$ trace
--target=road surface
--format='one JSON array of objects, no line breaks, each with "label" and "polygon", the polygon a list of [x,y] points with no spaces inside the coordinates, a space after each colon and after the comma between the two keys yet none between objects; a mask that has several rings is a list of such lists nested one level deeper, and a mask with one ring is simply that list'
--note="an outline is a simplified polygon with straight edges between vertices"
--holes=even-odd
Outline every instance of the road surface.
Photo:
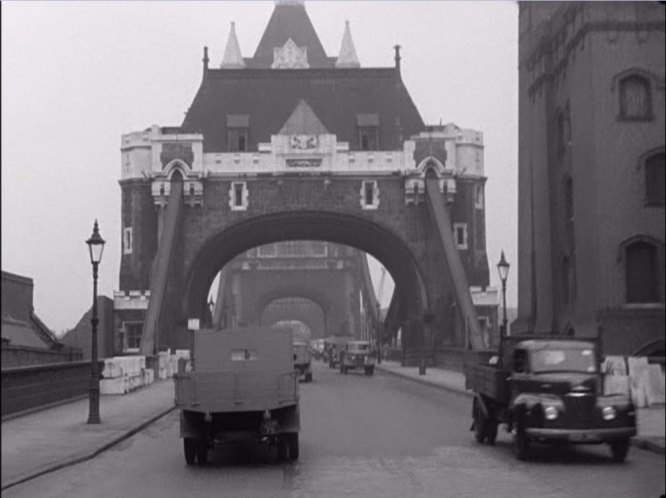
[{"label": "road surface", "polygon": [[314,363],[314,383],[301,385],[301,452],[299,461],[294,464],[277,462],[275,453],[262,446],[224,447],[211,452],[207,467],[185,466],[179,431],[178,413],[174,412],[138,434],[92,460],[41,477],[9,489],[1,495],[7,498],[174,497],[362,497],[462,497],[562,498],[566,497],[657,498],[664,492],[664,456],[632,448],[625,464],[612,463],[607,446],[582,447],[554,452],[546,448],[530,462],[518,462],[511,452],[509,436],[501,431],[495,447],[475,443],[470,430],[470,399],[377,371],[372,378],[357,372],[343,375],[321,363]]}]

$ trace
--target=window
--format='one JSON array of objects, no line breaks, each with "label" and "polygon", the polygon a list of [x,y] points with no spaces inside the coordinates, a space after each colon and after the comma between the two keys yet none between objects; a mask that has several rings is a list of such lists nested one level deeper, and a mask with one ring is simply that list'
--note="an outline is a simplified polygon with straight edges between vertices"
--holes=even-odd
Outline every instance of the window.
[{"label": "window", "polygon": [[625,250],[626,303],[653,303],[658,302],[658,279],[657,250],[655,245],[647,241],[639,240],[628,245]]},{"label": "window", "polygon": [[229,114],[227,117],[227,147],[229,152],[244,152],[248,150],[249,115],[233,115]]},{"label": "window", "polygon": [[361,207],[364,209],[377,209],[379,205],[379,191],[377,181],[363,181],[360,193],[361,199]]},{"label": "window", "polygon": [[132,228],[128,227],[123,229],[123,254],[127,255],[128,254],[132,254],[133,249],[133,245]]},{"label": "window", "polygon": [[564,220],[568,222],[573,221],[574,217],[574,208],[573,185],[573,181],[569,175],[565,175],[562,186],[563,212]]},{"label": "window", "polygon": [[247,149],[247,129],[228,129],[228,152],[245,152]]},{"label": "window", "polygon": [[559,110],[556,114],[556,130],[557,150],[560,155],[569,147],[571,139],[570,120],[570,111],[568,102],[566,108],[563,110]]},{"label": "window", "polygon": [[663,206],[665,203],[665,175],[664,171],[665,167],[665,153],[662,151],[648,157],[644,162],[645,174],[646,203],[650,205],[658,205]]},{"label": "window", "polygon": [[574,302],[576,297],[576,284],[575,271],[574,258],[569,256],[563,256],[561,264],[561,272],[560,276],[561,280],[561,301],[563,305],[566,305]]},{"label": "window", "polygon": [[454,223],[454,236],[458,249],[466,250],[468,248],[467,223]]},{"label": "window", "polygon": [[476,185],[475,186],[475,207],[478,209],[483,209],[484,205],[484,194],[483,185],[479,184],[478,184]]},{"label": "window", "polygon": [[249,194],[246,182],[231,182],[229,193],[230,198],[229,203],[231,210],[237,211],[240,210],[246,210],[248,206],[248,198]]},{"label": "window", "polygon": [[651,119],[651,100],[649,79],[635,74],[623,78],[619,83],[620,115],[620,119],[639,120]]},{"label": "window", "polygon": [[123,329],[124,334],[123,343],[123,351],[138,351],[140,345],[143,326],[143,322],[123,322]]},{"label": "window", "polygon": [[379,150],[379,140],[378,136],[379,124],[379,118],[377,114],[357,114],[357,120],[359,149],[363,151],[368,151]]}]

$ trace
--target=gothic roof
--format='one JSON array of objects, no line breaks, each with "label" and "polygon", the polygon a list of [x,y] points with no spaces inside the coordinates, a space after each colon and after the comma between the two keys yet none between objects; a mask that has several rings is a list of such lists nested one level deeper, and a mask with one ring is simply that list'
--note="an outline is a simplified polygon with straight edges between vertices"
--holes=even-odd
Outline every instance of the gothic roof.
[{"label": "gothic roof", "polygon": [[364,126],[366,115],[374,115],[373,122],[378,126],[379,150],[401,150],[403,141],[425,129],[424,123],[401,79],[399,70],[395,68],[263,69],[210,69],[205,71],[202,83],[186,115],[182,128],[187,132],[196,132],[204,134],[204,152],[227,152],[227,116],[245,116],[248,127],[248,150],[257,150],[257,143],[270,141],[271,135],[278,134],[301,100],[305,101],[327,130],[336,135],[339,141],[348,141],[352,150],[358,150],[358,126]]},{"label": "gothic roof", "polygon": [[320,68],[333,67],[336,59],[327,56],[307,13],[303,2],[283,2],[276,3],[274,10],[258,46],[253,58],[247,58],[246,63],[249,68],[270,68],[273,63],[274,48],[283,47],[290,38],[299,47],[305,47],[307,51],[307,57],[310,68]]},{"label": "gothic roof", "polygon": [[278,0],[253,58],[245,58],[243,64],[233,22],[221,69],[209,69],[205,54],[203,80],[182,124],[183,131],[203,133],[205,152],[227,152],[228,128],[247,128],[247,151],[257,150],[259,143],[270,142],[272,134],[278,134],[288,120],[301,123],[310,123],[311,133],[320,133],[323,129],[337,135],[338,140],[349,142],[351,150],[359,150],[359,127],[372,126],[378,128],[378,143],[380,150],[400,150],[404,140],[424,130],[424,124],[401,79],[397,52],[395,68],[360,68],[347,22],[339,57],[327,57],[301,0]]}]

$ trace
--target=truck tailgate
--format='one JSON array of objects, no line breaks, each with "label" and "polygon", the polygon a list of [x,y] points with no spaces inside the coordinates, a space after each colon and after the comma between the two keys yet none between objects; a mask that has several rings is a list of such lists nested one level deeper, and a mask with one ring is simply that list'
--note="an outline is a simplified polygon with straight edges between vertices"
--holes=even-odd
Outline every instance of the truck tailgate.
[{"label": "truck tailgate", "polygon": [[175,403],[177,407],[188,410],[214,412],[237,411],[251,411],[273,409],[298,403],[298,379],[294,371],[278,374],[271,372],[191,372],[181,373],[174,377],[175,385]]}]

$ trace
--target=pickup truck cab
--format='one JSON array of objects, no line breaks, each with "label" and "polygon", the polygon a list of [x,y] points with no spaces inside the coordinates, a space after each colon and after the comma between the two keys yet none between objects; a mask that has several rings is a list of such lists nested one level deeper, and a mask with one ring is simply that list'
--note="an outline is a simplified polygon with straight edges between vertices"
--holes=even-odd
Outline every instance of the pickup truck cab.
[{"label": "pickup truck cab", "polygon": [[299,379],[303,378],[305,382],[312,382],[311,356],[309,344],[305,342],[293,342],[294,358],[294,367],[299,375]]},{"label": "pickup truck cab", "polygon": [[299,443],[298,438],[300,427],[298,375],[294,368],[291,331],[255,328],[193,331],[192,371],[182,369],[174,376],[175,388],[175,406],[181,410],[180,427],[186,463],[204,465],[207,461],[208,450],[218,444],[229,442],[254,440],[277,447],[278,456],[282,459],[297,460],[299,455]]},{"label": "pickup truck cab", "polygon": [[376,356],[371,349],[371,344],[367,341],[350,341],[345,344],[341,351],[340,360],[340,372],[345,374],[352,369],[363,369],[366,375],[373,375]]},{"label": "pickup truck cab", "polygon": [[534,443],[559,444],[609,444],[614,461],[622,461],[626,458],[631,437],[636,435],[635,409],[630,399],[623,395],[603,396],[599,360],[599,349],[596,341],[542,337],[523,340],[512,337],[512,347],[506,349],[504,355],[497,358],[496,365],[476,365],[467,370],[466,386],[474,390],[472,429],[478,442],[495,443],[498,424],[503,423],[513,436],[515,455],[522,460],[528,458]]}]

